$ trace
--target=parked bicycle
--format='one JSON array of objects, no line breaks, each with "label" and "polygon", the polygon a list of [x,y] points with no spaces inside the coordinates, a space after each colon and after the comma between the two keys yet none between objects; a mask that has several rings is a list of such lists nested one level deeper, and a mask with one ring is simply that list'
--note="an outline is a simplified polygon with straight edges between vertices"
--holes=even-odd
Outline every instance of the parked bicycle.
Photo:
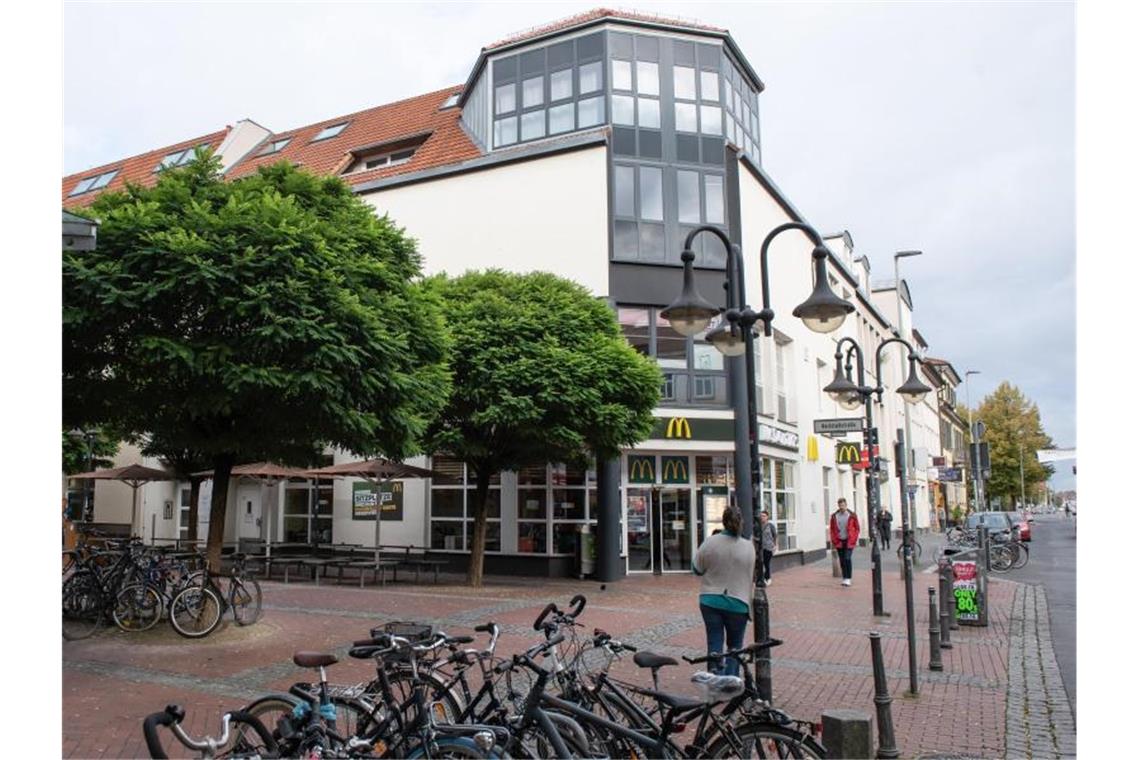
[{"label": "parked bicycle", "polygon": [[187,585],[172,600],[170,606],[170,622],[175,631],[188,638],[200,638],[208,635],[216,629],[226,611],[231,611],[236,624],[243,626],[252,624],[260,618],[262,605],[262,593],[259,582],[246,572],[245,565],[248,557],[244,554],[234,554],[232,570],[227,574],[206,571],[197,576],[196,581]]}]

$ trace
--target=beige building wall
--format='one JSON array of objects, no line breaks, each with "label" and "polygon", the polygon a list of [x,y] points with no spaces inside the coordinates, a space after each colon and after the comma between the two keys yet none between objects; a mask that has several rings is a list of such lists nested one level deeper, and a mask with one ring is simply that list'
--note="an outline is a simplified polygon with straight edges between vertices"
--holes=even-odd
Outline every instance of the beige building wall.
[{"label": "beige building wall", "polygon": [[417,240],[427,274],[443,272],[456,276],[468,270],[495,267],[514,272],[546,271],[578,282],[600,297],[608,294],[609,235],[606,148],[599,146],[512,164],[363,194],[363,198]]}]

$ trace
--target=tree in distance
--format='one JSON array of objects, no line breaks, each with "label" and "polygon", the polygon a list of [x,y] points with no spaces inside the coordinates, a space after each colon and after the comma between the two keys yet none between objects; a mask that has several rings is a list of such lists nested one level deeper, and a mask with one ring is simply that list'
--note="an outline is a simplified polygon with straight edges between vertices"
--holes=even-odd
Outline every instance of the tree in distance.
[{"label": "tree in distance", "polygon": [[989,443],[991,475],[986,482],[986,495],[1001,497],[1003,503],[1010,506],[1021,499],[1021,466],[1024,465],[1024,477],[1027,494],[1035,490],[1037,485],[1045,483],[1054,470],[1052,466],[1037,461],[1036,450],[1054,447],[1053,441],[1043,430],[1038,407],[1025,396],[1018,388],[1007,381],[1003,382],[981,402],[974,419],[981,419],[985,425],[984,440]]},{"label": "tree in distance", "polygon": [[218,160],[202,151],[186,166],[163,171],[153,189],[134,186],[100,196],[86,212],[100,220],[98,247],[93,251],[63,253],[63,358],[64,422],[70,426],[98,423],[160,439],[166,452],[195,451],[209,458],[214,474],[207,548],[211,566],[217,568],[223,539],[230,469],[240,460],[309,465],[327,444],[367,456],[407,457],[417,451],[417,441],[448,395],[447,338],[436,297],[421,287],[421,261],[413,242],[336,178],[318,177],[282,162],[229,182],[222,177]]},{"label": "tree in distance", "polygon": [[554,462],[586,463],[593,456],[608,458],[649,436],[661,385],[660,369],[626,342],[608,305],[578,284],[547,273],[511,274],[497,269],[450,278],[440,275],[426,281],[442,305],[453,342],[450,366],[454,384],[446,406],[429,428],[424,449],[463,460],[474,479],[472,540],[467,580],[470,586],[482,586],[490,482],[501,471]]}]

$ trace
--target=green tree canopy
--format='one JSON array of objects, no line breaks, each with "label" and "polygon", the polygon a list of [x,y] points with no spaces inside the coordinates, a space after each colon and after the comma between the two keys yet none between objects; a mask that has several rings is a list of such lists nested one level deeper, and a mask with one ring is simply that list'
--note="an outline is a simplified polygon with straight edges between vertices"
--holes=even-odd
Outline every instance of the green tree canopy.
[{"label": "green tree canopy", "polygon": [[593,455],[609,457],[650,435],[662,377],[655,364],[635,351],[623,338],[611,309],[581,286],[547,273],[514,274],[494,270],[471,272],[457,278],[433,277],[427,283],[442,303],[453,340],[451,367],[454,384],[446,407],[430,428],[424,445],[430,451],[449,454],[465,462],[475,476],[475,515],[468,582],[476,586],[482,583],[488,486],[494,473],[549,462],[581,462]]},{"label": "green tree canopy", "polygon": [[1052,440],[1043,430],[1037,405],[1031,402],[1018,388],[1005,380],[983,400],[974,416],[975,420],[981,419],[985,425],[983,439],[989,443],[991,474],[985,485],[987,497],[998,496],[1009,506],[1021,499],[1021,465],[1024,464],[1024,477],[1027,496],[1034,491],[1037,484],[1044,483],[1053,472],[1052,466],[1039,463],[1036,457],[1036,450],[1054,447]]},{"label": "green tree canopy", "polygon": [[62,430],[62,472],[67,475],[75,474],[97,469],[110,467],[118,450],[121,437],[113,432],[101,427],[91,427],[83,430],[76,428]]},{"label": "green tree canopy", "polygon": [[210,458],[215,473],[209,536],[212,563],[220,554],[229,471],[239,459],[304,464],[325,444],[362,454],[403,457],[417,451],[417,441],[447,396],[446,336],[435,296],[415,284],[422,264],[412,241],[336,178],[317,177],[283,162],[230,182],[222,178],[217,160],[200,153],[188,166],[164,171],[154,188],[133,187],[100,196],[89,210],[101,223],[96,251],[63,253],[64,416],[66,425],[108,422],[128,431],[155,434],[169,451],[197,451]]}]

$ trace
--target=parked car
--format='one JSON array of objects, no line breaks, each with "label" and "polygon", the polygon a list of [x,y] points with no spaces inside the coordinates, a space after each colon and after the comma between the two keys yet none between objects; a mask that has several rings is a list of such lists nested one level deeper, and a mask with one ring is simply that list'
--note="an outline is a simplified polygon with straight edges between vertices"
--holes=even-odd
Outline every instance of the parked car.
[{"label": "parked car", "polygon": [[1004,533],[1006,537],[1014,535],[1014,523],[1008,512],[995,511],[991,512],[976,512],[966,516],[966,529],[975,529],[980,525],[985,525],[989,531],[990,535]]}]

